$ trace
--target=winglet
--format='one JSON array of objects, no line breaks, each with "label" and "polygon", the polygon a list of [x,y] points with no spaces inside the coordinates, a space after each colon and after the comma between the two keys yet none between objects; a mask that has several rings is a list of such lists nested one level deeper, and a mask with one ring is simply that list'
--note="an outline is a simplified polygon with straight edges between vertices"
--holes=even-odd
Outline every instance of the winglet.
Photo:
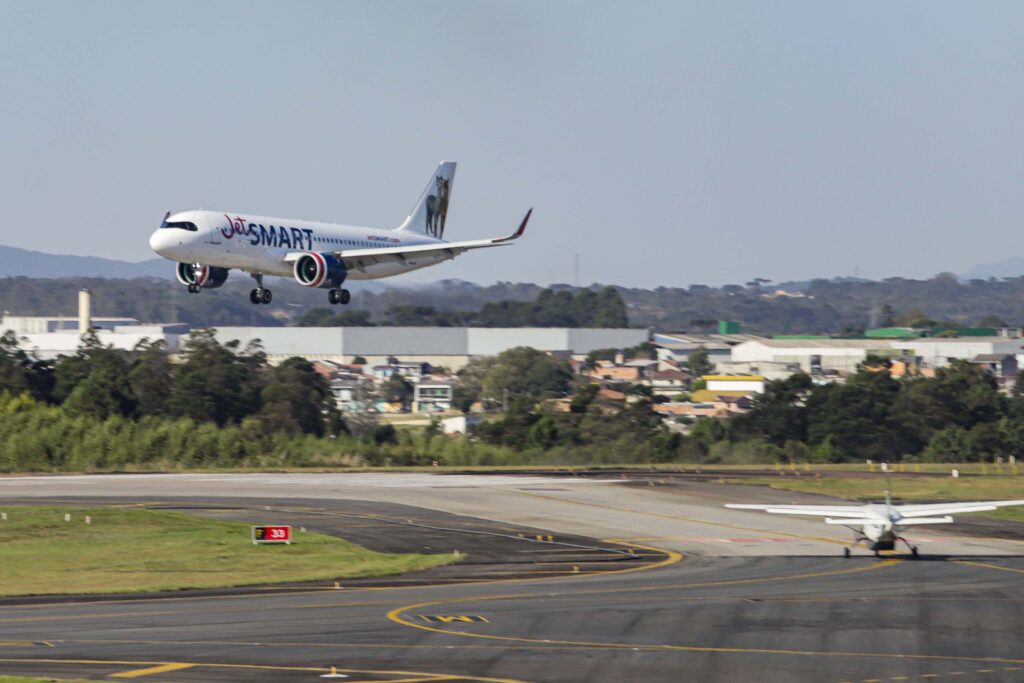
[{"label": "winglet", "polygon": [[533,207],[531,207],[526,214],[517,230],[510,236],[494,240],[495,243],[509,241],[517,239],[523,235],[528,222],[532,214]]}]

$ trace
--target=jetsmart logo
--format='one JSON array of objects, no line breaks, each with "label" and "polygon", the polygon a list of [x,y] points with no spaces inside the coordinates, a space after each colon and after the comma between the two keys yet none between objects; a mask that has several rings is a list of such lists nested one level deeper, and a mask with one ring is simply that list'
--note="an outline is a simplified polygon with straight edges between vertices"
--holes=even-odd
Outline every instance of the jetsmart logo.
[{"label": "jetsmart logo", "polygon": [[225,239],[231,239],[236,235],[247,236],[251,245],[305,249],[311,250],[313,246],[313,230],[271,225],[266,227],[261,224],[247,223],[243,217],[237,216],[233,218],[225,214],[229,224],[220,228],[221,233]]}]

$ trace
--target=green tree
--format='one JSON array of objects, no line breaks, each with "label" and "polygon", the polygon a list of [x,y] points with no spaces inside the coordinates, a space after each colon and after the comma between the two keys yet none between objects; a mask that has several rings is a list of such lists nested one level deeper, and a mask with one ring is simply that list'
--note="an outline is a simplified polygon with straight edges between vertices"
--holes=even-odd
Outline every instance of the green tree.
[{"label": "green tree", "polygon": [[6,392],[15,395],[27,392],[37,400],[45,400],[49,398],[52,390],[53,382],[52,368],[48,364],[21,349],[16,334],[7,330],[0,338],[0,392]]},{"label": "green tree", "polygon": [[140,344],[136,349],[136,356],[128,376],[131,391],[137,399],[138,412],[142,415],[163,415],[171,395],[173,384],[173,368],[164,348],[164,342],[160,341]]},{"label": "green tree", "polygon": [[323,436],[328,421],[336,409],[326,380],[314,370],[312,364],[298,356],[288,359],[267,373],[267,380],[260,393],[261,405],[259,416],[268,431],[282,431],[293,434],[303,433]]},{"label": "green tree", "polygon": [[167,415],[186,417],[199,421],[211,421],[219,425],[240,422],[244,417],[258,413],[260,409],[260,395],[267,367],[265,358],[261,352],[252,349],[238,355],[237,343],[219,344],[212,330],[193,331],[184,344],[183,362],[178,369],[173,390],[167,405]]},{"label": "green tree", "polygon": [[494,401],[503,401],[505,396],[528,396],[534,400],[565,395],[569,390],[572,374],[567,362],[528,347],[517,347],[503,352],[497,356],[493,365],[482,378],[481,385],[482,395]]},{"label": "green tree", "polygon": [[712,373],[714,369],[713,365],[710,361],[708,351],[703,347],[699,347],[690,352],[686,362],[686,366],[691,375],[695,378],[699,378]]},{"label": "green tree", "polygon": [[400,374],[394,372],[383,385],[381,390],[383,399],[389,403],[400,403],[405,409],[411,402],[413,397],[414,389],[413,385]]},{"label": "green tree", "polygon": [[64,402],[63,409],[71,416],[85,416],[101,420],[116,416],[134,417],[137,407],[137,401],[129,384],[126,368],[118,367],[113,364],[100,364],[81,382],[75,388]]}]

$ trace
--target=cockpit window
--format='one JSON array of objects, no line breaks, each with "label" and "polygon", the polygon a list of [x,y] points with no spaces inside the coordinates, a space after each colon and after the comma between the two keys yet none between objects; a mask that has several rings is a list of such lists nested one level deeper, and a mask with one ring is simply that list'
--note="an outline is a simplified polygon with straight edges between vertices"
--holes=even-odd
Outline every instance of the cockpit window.
[{"label": "cockpit window", "polygon": [[193,222],[177,221],[170,221],[164,220],[159,228],[179,228],[191,231],[198,231],[198,227]]}]

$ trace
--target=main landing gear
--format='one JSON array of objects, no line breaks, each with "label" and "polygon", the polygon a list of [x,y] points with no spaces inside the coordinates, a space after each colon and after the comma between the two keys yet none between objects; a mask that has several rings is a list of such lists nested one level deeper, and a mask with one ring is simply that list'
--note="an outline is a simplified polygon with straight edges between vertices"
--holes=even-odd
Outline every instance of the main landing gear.
[{"label": "main landing gear", "polygon": [[270,304],[272,300],[272,294],[271,290],[263,287],[263,275],[254,273],[250,275],[256,280],[257,287],[250,291],[250,301],[254,304]]},{"label": "main landing gear", "polygon": [[[911,559],[917,559],[919,556],[919,551],[917,546],[912,544],[906,539],[902,537],[896,537],[896,541],[902,541],[907,547],[911,554]],[[874,553],[875,557],[881,557],[881,549],[889,550],[892,547],[879,548],[876,544],[872,549]],[[851,547],[844,547],[844,558],[851,558]],[[862,541],[867,543],[867,539],[860,538],[853,542],[853,546],[859,545]]]},{"label": "main landing gear", "polygon": [[328,300],[330,304],[335,305],[337,304],[346,305],[350,302],[351,296],[350,291],[346,289],[330,289],[328,293]]},{"label": "main landing gear", "polygon": [[192,294],[199,293],[201,289],[200,285],[196,283],[192,283],[187,286],[187,291]]}]

